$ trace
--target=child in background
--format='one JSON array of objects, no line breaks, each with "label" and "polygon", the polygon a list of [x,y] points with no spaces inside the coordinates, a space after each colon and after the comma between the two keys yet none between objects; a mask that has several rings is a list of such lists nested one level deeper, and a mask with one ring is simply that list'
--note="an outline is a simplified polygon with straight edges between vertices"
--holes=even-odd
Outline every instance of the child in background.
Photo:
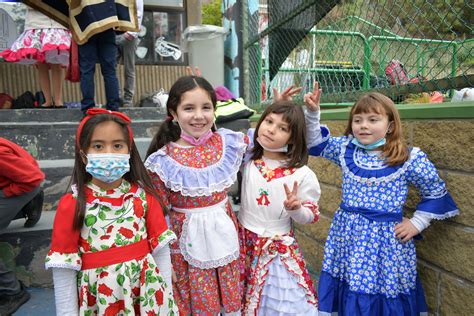
[{"label": "child in background", "polygon": [[[38,11],[28,8],[25,20],[25,30],[13,44],[11,48],[3,51],[0,55],[5,61],[23,64],[34,64],[38,71],[38,79],[40,86],[45,98],[45,102],[39,106],[45,108],[64,108],[62,96],[62,86],[64,79],[64,75],[63,68],[67,68],[69,64],[69,52],[71,44],[71,34],[69,30],[60,24],[44,15]],[[48,71],[51,70],[51,79]]]},{"label": "child in background", "polygon": [[53,268],[57,315],[115,315],[119,314],[136,315],[178,315],[177,307],[172,297],[171,276],[171,263],[168,243],[177,237],[167,227],[161,203],[153,189],[153,185],[141,160],[133,138],[130,119],[124,114],[97,108],[89,110],[79,126],[76,135],[75,164],[72,179],[72,192],[62,197],[59,203],[54,223],[51,248],[46,259],[46,268]]},{"label": "child in background", "polygon": [[241,303],[239,246],[237,227],[237,220],[227,197],[227,191],[235,181],[248,141],[243,133],[222,129],[216,130],[214,126],[216,103],[216,96],[211,84],[202,77],[194,76],[185,76],[177,80],[170,90],[167,105],[168,118],[163,122],[151,143],[145,164],[151,174],[156,188],[165,201],[170,210],[169,215],[171,229],[178,234],[179,242],[171,244],[171,253],[173,268],[178,280],[174,284],[174,293],[181,315],[218,315],[221,310],[227,315],[240,315]]},{"label": "child in background", "polygon": [[[342,168],[342,201],[334,217],[326,243],[318,290],[320,315],[389,315],[419,315],[427,312],[424,294],[416,269],[416,253],[413,238],[427,227],[432,219],[440,220],[459,214],[457,207],[433,164],[429,161],[426,154],[416,147],[409,148],[403,143],[400,117],[394,103],[387,97],[378,93],[369,93],[361,97],[351,109],[349,120],[344,137],[331,137],[326,126],[319,126],[319,86],[315,85],[314,91],[303,96],[307,107],[308,130],[313,131],[310,135],[310,155],[325,157]],[[422,199],[411,219],[403,217],[403,209],[407,196],[409,184],[419,188]]]},{"label": "child in background", "polygon": [[250,161],[246,162],[243,168],[241,208],[239,214],[243,243],[242,260],[245,264],[244,282],[246,287],[244,311],[244,315],[317,315],[317,300],[314,289],[292,227],[292,221],[302,224],[313,223],[319,219],[317,202],[320,196],[320,187],[316,176],[306,164],[308,159],[303,109],[290,101],[278,101],[266,108],[258,122],[254,136],[254,145]]}]

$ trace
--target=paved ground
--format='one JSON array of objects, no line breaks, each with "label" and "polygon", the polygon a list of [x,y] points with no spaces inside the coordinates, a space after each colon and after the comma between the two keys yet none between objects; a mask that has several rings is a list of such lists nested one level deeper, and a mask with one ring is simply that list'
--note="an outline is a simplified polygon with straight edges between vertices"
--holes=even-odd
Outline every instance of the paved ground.
[{"label": "paved ground", "polygon": [[31,293],[31,298],[26,304],[22,305],[18,311],[12,315],[16,316],[39,316],[37,315],[46,316],[55,316],[54,292],[53,289],[39,288],[30,288],[27,290]]}]

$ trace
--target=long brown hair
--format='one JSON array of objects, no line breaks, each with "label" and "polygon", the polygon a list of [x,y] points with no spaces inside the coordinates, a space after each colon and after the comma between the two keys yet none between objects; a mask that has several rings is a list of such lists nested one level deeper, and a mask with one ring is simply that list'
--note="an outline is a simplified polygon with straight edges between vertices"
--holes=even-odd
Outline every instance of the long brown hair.
[{"label": "long brown hair", "polygon": [[382,148],[382,152],[386,160],[387,164],[392,166],[401,164],[407,161],[409,157],[409,151],[403,139],[401,120],[398,112],[392,100],[384,95],[376,92],[372,92],[364,95],[355,103],[350,112],[349,120],[344,134],[347,136],[349,135],[353,135],[352,127],[352,123],[354,115],[362,113],[375,113],[383,115],[387,115],[388,121],[392,125],[386,135],[386,143]]},{"label": "long brown hair", "polygon": [[303,111],[300,106],[291,101],[277,101],[266,108],[259,120],[256,127],[254,137],[254,147],[252,153],[252,160],[260,159],[263,155],[263,147],[256,141],[259,129],[266,116],[272,113],[279,114],[283,114],[283,119],[289,126],[291,135],[288,141],[288,152],[285,154],[288,160],[287,167],[293,167],[297,168],[306,165],[308,160],[308,155],[306,135],[306,125]]},{"label": "long brown hair", "polygon": [[153,195],[159,202],[166,215],[166,207],[158,196],[154,188],[153,184],[145,167],[140,157],[137,147],[133,141],[130,143],[129,131],[127,127],[127,122],[116,116],[111,114],[98,114],[89,118],[87,122],[84,124],[78,142],[76,139],[75,157],[75,161],[71,183],[77,186],[78,193],[75,211],[74,228],[79,230],[82,226],[84,221],[86,201],[85,192],[85,186],[91,181],[92,177],[86,170],[86,164],[84,163],[81,151],[85,153],[90,145],[91,138],[96,127],[103,122],[112,121],[120,125],[124,137],[130,150],[130,170],[122,177],[130,183],[135,183],[142,187],[145,191]]},{"label": "long brown hair", "polygon": [[[171,88],[169,94],[166,107],[168,116],[166,120],[162,122],[157,132],[151,142],[146,154],[146,158],[168,143],[173,141],[177,141],[180,137],[181,130],[178,124],[172,121],[172,112],[177,113],[178,106],[184,93],[195,89],[200,88],[207,92],[215,110],[217,101],[215,92],[211,84],[207,80],[202,77],[194,76],[183,76],[176,81]],[[211,128],[214,132],[214,127]]]}]

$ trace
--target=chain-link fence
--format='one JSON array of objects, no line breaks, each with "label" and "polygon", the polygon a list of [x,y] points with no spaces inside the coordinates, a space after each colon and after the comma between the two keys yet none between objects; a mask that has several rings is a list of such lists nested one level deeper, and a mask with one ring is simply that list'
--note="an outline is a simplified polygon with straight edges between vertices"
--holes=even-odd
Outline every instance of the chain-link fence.
[{"label": "chain-link fence", "polygon": [[250,104],[257,105],[271,97],[272,88],[282,89],[292,84],[303,87],[305,91],[311,90],[315,80],[319,82],[324,92],[323,103],[337,103],[352,102],[366,91],[375,89],[399,101],[418,95],[430,96],[433,91],[441,92],[448,99],[454,89],[474,86],[474,36],[472,32],[473,12],[473,3],[469,1],[447,0],[295,0],[246,0],[244,22],[247,26],[244,38],[245,66],[249,75],[245,91],[246,97]]}]

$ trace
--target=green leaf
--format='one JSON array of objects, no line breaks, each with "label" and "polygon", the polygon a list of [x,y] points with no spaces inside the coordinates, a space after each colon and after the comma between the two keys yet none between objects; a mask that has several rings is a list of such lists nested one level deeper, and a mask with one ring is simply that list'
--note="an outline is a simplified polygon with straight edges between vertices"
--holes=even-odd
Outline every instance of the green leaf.
[{"label": "green leaf", "polygon": [[98,234],[98,230],[94,228],[91,229],[92,234],[97,235]]},{"label": "green leaf", "polygon": [[119,218],[117,221],[117,223],[123,223],[125,220],[123,218]]},{"label": "green leaf", "polygon": [[123,263],[121,263],[117,265],[115,269],[116,272],[117,270],[118,272],[119,268],[120,270],[123,265]]},{"label": "green leaf", "polygon": [[156,290],[151,288],[147,291],[148,295],[153,295],[155,291]]},{"label": "green leaf", "polygon": [[99,300],[99,303],[102,305],[106,305],[106,301],[102,296]]},{"label": "green leaf", "polygon": [[124,286],[123,285],[125,278],[123,275],[118,275],[117,278],[117,282],[120,286]]},{"label": "green leaf", "polygon": [[101,220],[105,220],[106,219],[106,215],[105,212],[101,210],[100,212],[99,210],[98,216]]},{"label": "green leaf", "polygon": [[87,227],[91,227],[92,225],[96,223],[97,219],[95,215],[90,214],[85,217],[85,223]]},{"label": "green leaf", "polygon": [[135,218],[131,216],[129,217],[128,217],[125,219],[129,222],[131,222],[135,220]]}]

